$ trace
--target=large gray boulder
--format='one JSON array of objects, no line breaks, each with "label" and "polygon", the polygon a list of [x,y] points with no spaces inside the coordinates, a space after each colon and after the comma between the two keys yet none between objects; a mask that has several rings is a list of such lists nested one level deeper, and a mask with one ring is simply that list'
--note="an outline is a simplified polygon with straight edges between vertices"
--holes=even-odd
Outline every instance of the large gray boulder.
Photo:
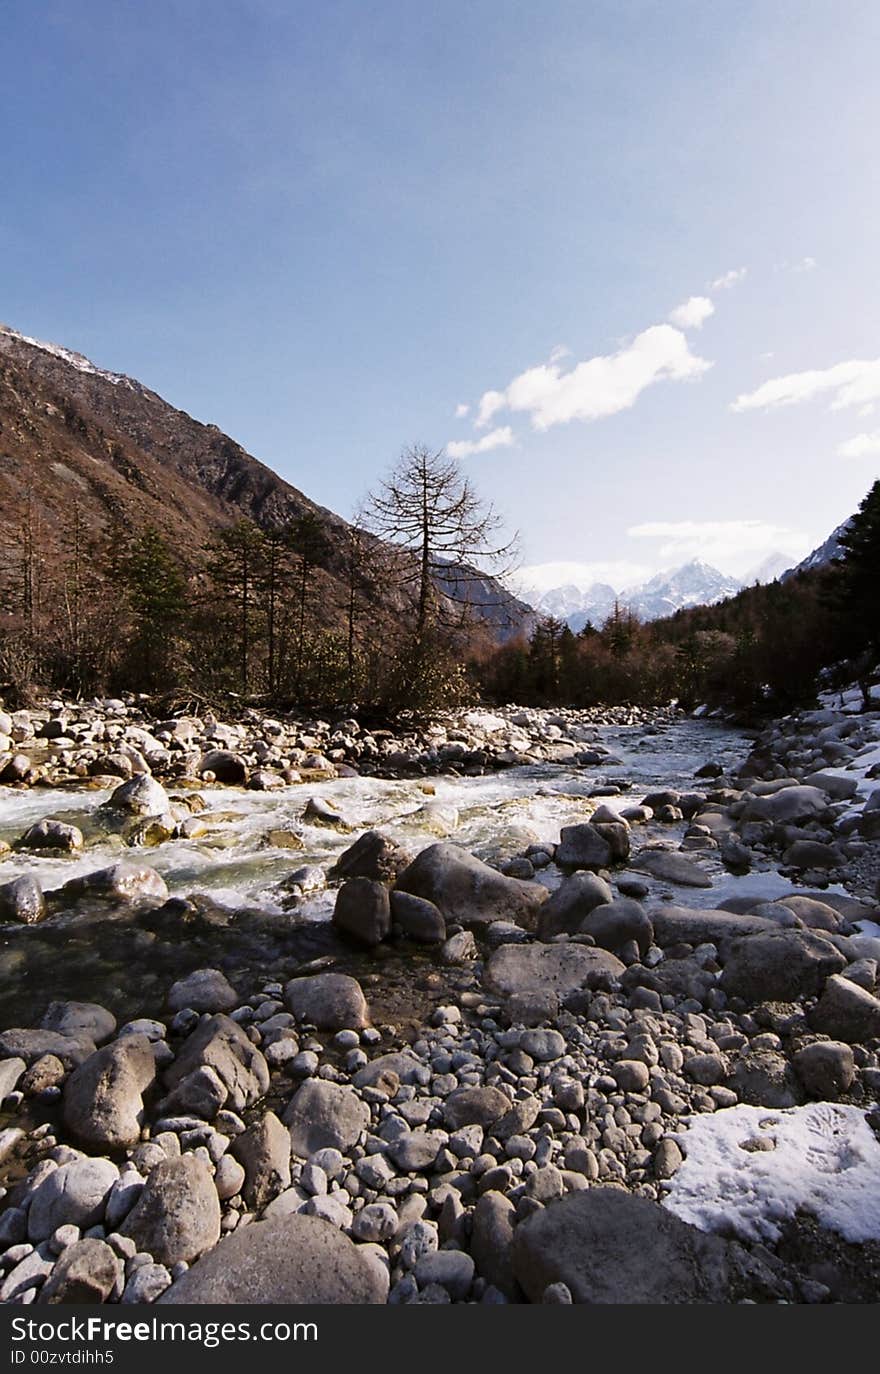
[{"label": "large gray boulder", "polygon": [[610,980],[618,979],[624,971],[624,964],[608,951],[572,943],[555,945],[503,945],[490,956],[484,971],[484,981],[487,986],[507,997],[523,994],[553,994],[561,1000],[572,992],[600,986],[607,986]]},{"label": "large gray boulder", "polygon": [[739,821],[768,821],[773,823],[794,824],[823,816],[829,805],[829,798],[826,792],[816,786],[788,786],[770,795],[747,797]]},{"label": "large gray boulder", "polygon": [[653,909],[651,914],[655,943],[661,947],[682,943],[696,945],[708,942],[721,946],[727,942],[737,940],[744,936],[772,932],[778,929],[777,924],[772,921],[723,909],[709,910],[668,905]]},{"label": "large gray boulder", "polygon": [[107,1040],[116,1030],[116,1018],[105,1008],[97,1004],[85,1003],[73,1001],[53,1001],[46,1010],[41,1023],[42,1028],[67,1036],[78,1038],[86,1037],[98,1045]]},{"label": "large gray boulder", "polygon": [[204,968],[195,970],[173,984],[169,990],[167,1000],[170,1011],[175,1012],[188,1008],[200,1013],[207,1012],[222,1012],[234,1008],[238,1002],[238,995],[221,970],[214,968]]},{"label": "large gray boulder", "polygon": [[863,1043],[880,1038],[880,999],[874,997],[872,993],[843,977],[836,976],[836,969],[833,975],[826,980],[821,996],[809,1019],[813,1029],[850,1044]]},{"label": "large gray boulder", "polygon": [[712,887],[711,879],[698,864],[680,852],[661,849],[642,849],[630,861],[632,868],[674,885],[702,888]]},{"label": "large gray boulder", "polygon": [[166,791],[158,781],[148,774],[141,773],[136,775],[116,788],[105,805],[110,808],[141,816],[150,816],[165,815],[170,811],[170,800]]},{"label": "large gray boulder", "polygon": [[306,1304],[382,1304],[388,1285],[356,1245],[327,1220],[295,1214],[277,1219],[258,1221],[231,1234],[209,1254],[201,1259],[158,1299],[162,1304],[249,1304],[295,1306]]},{"label": "large gray boulder", "polygon": [[65,1125],[75,1138],[88,1147],[100,1150],[128,1148],[138,1142],[144,1113],[143,1095],[155,1079],[155,1060],[150,1041],[144,1036],[131,1034],[99,1049],[73,1072],[64,1085],[62,1101],[62,1114]]},{"label": "large gray boulder", "polygon": [[816,996],[829,976],[840,972],[846,965],[845,957],[825,938],[809,930],[790,930],[778,928],[772,931],[748,935],[729,943],[725,950],[721,986],[727,995],[739,997],[750,1003],[766,1001],[794,1001],[800,996]]},{"label": "large gray boulder", "polygon": [[367,1002],[359,982],[349,975],[327,972],[290,980],[284,987],[284,1000],[289,1009],[297,1019],[323,1030],[362,1029],[369,1023]]},{"label": "large gray boulder", "polygon": [[368,1127],[370,1119],[369,1108],[352,1088],[321,1080],[307,1080],[298,1090],[284,1111],[283,1121],[289,1127],[291,1147],[294,1154],[305,1160],[319,1149],[334,1148],[344,1153],[356,1144],[362,1132]]},{"label": "large gray boulder", "polygon": [[209,1169],[196,1154],[186,1153],[177,1158],[165,1160],[153,1168],[133,1208],[119,1228],[121,1233],[132,1238],[140,1251],[149,1252],[157,1262],[170,1267],[182,1261],[190,1263],[219,1241],[221,1216],[219,1198]]},{"label": "large gray boulder", "polygon": [[643,956],[653,942],[653,925],[644,907],[636,900],[625,897],[618,897],[607,903],[597,906],[582,921],[580,930],[593,936],[597,946],[605,950],[616,951],[629,942],[634,941]]},{"label": "large gray boulder", "polygon": [[172,1090],[195,1070],[207,1065],[215,1071],[229,1094],[226,1105],[232,1110],[240,1112],[264,1095],[269,1085],[269,1069],[263,1055],[237,1023],[222,1013],[203,1020],[184,1042],[165,1074],[165,1084]]},{"label": "large gray boulder", "polygon": [[235,1138],[231,1147],[232,1154],[245,1168],[245,1181],[242,1191],[247,1205],[259,1212],[273,1197],[291,1185],[291,1134],[274,1112],[268,1111],[257,1120],[243,1133]]},{"label": "large gray boulder", "polygon": [[38,1243],[49,1238],[59,1226],[71,1224],[85,1229],[102,1219],[107,1198],[119,1175],[118,1167],[111,1160],[99,1158],[81,1158],[62,1165],[47,1175],[33,1193],[28,1214],[28,1237],[31,1242]]},{"label": "large gray boulder", "polygon": [[441,911],[431,901],[396,889],[391,894],[391,908],[393,921],[398,925],[405,936],[422,943],[439,943],[446,938],[446,921]]},{"label": "large gray boulder", "polygon": [[731,1303],[746,1297],[779,1297],[784,1291],[772,1275],[737,1244],[703,1232],[679,1219],[655,1202],[631,1195],[621,1189],[596,1187],[573,1193],[530,1216],[516,1228],[513,1240],[513,1274],[531,1302],[540,1302],[549,1284],[565,1283],[575,1303],[615,1304]]},{"label": "large gray boulder", "polygon": [[560,834],[560,842],[555,851],[555,861],[560,867],[574,869],[604,869],[612,862],[613,854],[611,843],[594,824],[588,822],[562,827]]},{"label": "large gray boulder", "polygon": [[20,924],[35,924],[44,918],[46,911],[46,904],[40,884],[32,875],[23,875],[10,882],[0,885],[0,922],[14,921]]},{"label": "large gray boulder", "polygon": [[331,877],[343,879],[362,877],[386,883],[393,882],[410,862],[410,857],[402,847],[379,831],[369,830],[362,835],[342,853],[331,870]]},{"label": "large gray boulder", "polygon": [[439,842],[422,851],[400,876],[396,889],[429,900],[441,911],[447,922],[457,922],[465,926],[484,926],[496,920],[510,920],[527,929],[535,928],[540,907],[547,896],[547,889],[539,884],[505,877],[459,846]]},{"label": "large gray boulder", "polygon": [[388,888],[383,883],[362,877],[347,880],[338,891],[333,914],[333,924],[360,943],[369,946],[379,945],[391,932],[391,914]]},{"label": "large gray boulder", "polygon": [[541,909],[538,924],[539,939],[546,940],[563,933],[574,933],[580,929],[584,919],[595,907],[613,901],[614,895],[610,886],[603,878],[591,872],[576,872],[567,877],[550,896]]}]

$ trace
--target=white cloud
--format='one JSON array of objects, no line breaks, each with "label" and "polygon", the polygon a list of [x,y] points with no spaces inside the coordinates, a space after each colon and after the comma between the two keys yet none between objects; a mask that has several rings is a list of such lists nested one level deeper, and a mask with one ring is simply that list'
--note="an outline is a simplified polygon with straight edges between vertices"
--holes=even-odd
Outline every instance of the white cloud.
[{"label": "white cloud", "polygon": [[800,531],[760,520],[698,521],[648,521],[629,528],[626,533],[632,538],[663,540],[657,552],[660,559],[674,563],[700,558],[726,571],[745,572],[756,560],[756,556],[777,552],[798,557],[810,549],[810,539]]},{"label": "white cloud", "polygon": [[811,256],[806,256],[791,265],[791,270],[796,273],[801,273],[813,271],[817,266],[817,260]]},{"label": "white cloud", "polygon": [[714,314],[714,304],[707,296],[693,296],[670,313],[669,321],[683,329],[693,328],[697,329],[701,328],[704,321]]},{"label": "white cloud", "polygon": [[743,267],[736,269],[732,269],[718,277],[712,280],[709,284],[709,288],[713,290],[724,289],[730,289],[743,280],[747,273],[747,267]]},{"label": "white cloud", "polygon": [[740,395],[732,404],[731,409],[736,412],[802,403],[821,395],[830,394],[832,410],[869,406],[880,399],[880,359],[846,361],[823,370],[810,370],[769,380],[753,392]]},{"label": "white cloud", "polygon": [[837,454],[845,458],[861,458],[880,453],[880,430],[872,433],[863,432],[840,444],[836,450]]},{"label": "white cloud", "polygon": [[565,374],[554,360],[526,370],[514,379],[504,391],[487,391],[481,399],[476,425],[484,428],[501,409],[528,413],[533,427],[538,431],[576,419],[591,421],[629,409],[648,386],[662,380],[685,380],[701,376],[712,364],[692,353],[685,335],[668,324],[650,326],[614,354],[597,356],[580,363]]},{"label": "white cloud", "polygon": [[460,458],[485,453],[501,447],[509,447],[513,445],[514,439],[511,427],[507,426],[495,429],[476,441],[451,441],[446,446],[446,451],[452,458]]},{"label": "white cloud", "polygon": [[463,403],[456,405],[454,414],[456,419],[461,419],[466,417],[470,411],[470,405]]}]

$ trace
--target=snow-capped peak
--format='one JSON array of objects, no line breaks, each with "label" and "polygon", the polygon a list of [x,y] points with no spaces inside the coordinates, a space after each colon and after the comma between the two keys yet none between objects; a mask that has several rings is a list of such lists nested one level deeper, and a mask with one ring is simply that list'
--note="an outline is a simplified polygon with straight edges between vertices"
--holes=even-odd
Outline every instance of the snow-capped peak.
[{"label": "snow-capped peak", "polygon": [[135,385],[132,380],[123,374],[118,374],[99,368],[83,355],[55,344],[27,336],[7,325],[0,323],[0,336],[5,336],[59,358],[80,372],[100,377],[116,385],[125,385],[135,390]]}]

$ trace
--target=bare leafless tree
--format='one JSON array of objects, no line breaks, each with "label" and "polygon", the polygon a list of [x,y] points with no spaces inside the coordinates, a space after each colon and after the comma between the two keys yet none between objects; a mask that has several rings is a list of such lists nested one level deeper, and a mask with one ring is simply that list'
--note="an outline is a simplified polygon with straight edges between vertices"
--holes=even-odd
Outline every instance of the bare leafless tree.
[{"label": "bare leafless tree", "polygon": [[460,620],[467,616],[474,602],[471,594],[476,584],[488,575],[501,577],[513,569],[517,539],[502,540],[501,521],[491,504],[482,500],[456,462],[439,452],[419,444],[408,447],[380,486],[366,498],[361,515],[364,526],[383,539],[411,552],[411,557],[401,562],[400,580],[412,592],[414,603],[413,649],[418,658],[430,634],[437,629],[450,602],[460,609]]}]

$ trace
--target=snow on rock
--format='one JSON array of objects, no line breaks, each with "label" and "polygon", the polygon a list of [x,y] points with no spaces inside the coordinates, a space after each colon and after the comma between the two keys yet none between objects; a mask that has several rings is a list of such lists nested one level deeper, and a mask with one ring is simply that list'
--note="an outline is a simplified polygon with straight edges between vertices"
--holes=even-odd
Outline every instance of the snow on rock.
[{"label": "snow on rock", "polygon": [[689,1129],[675,1136],[687,1156],[674,1178],[663,1204],[676,1215],[705,1231],[730,1234],[749,1241],[778,1240],[782,1224],[801,1209],[814,1215],[819,1223],[854,1243],[880,1239],[880,1144],[865,1119],[865,1112],[853,1106],[821,1103],[781,1110],[741,1105],[690,1119]]},{"label": "snow on rock", "polygon": [[123,385],[135,390],[137,384],[124,375],[113,373],[99,368],[83,355],[55,344],[39,340],[22,334],[18,331],[4,324],[0,324],[0,335],[5,335],[60,359],[81,372],[101,377],[115,385]]}]

